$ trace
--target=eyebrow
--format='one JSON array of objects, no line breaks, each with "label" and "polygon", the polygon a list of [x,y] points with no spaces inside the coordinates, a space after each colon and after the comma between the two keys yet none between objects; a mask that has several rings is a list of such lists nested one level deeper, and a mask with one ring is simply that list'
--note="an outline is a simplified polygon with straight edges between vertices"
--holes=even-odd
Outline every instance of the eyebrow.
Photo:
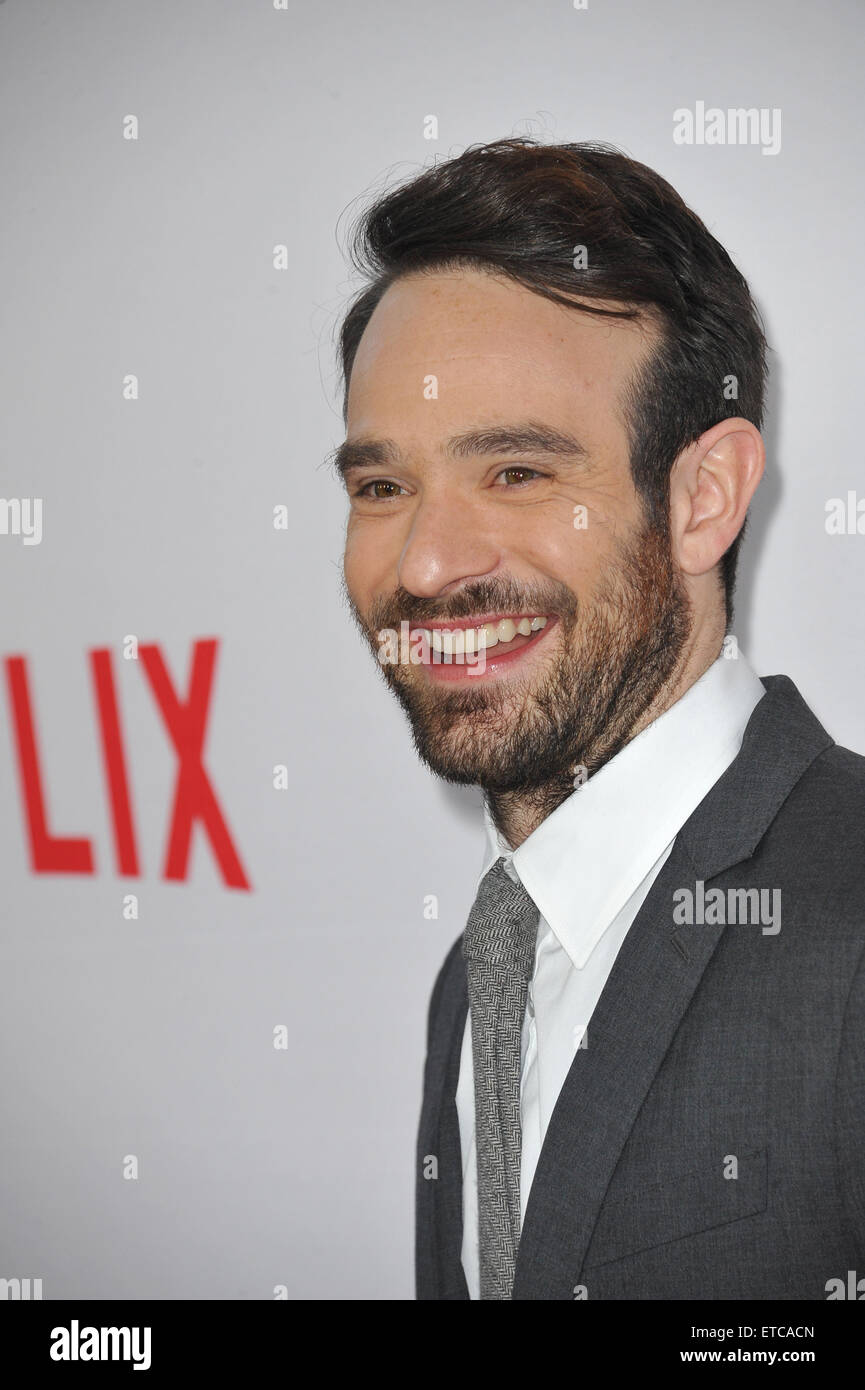
[{"label": "eyebrow", "polygon": [[[466,431],[451,437],[445,447],[445,453],[460,458],[499,454],[542,454],[575,459],[586,459],[589,453],[577,439],[565,432],[543,424],[527,422],[511,426],[496,426]],[[337,448],[331,457],[332,466],[343,482],[353,473],[365,467],[387,468],[399,465],[402,457],[400,450],[392,439],[361,441],[346,441]]]}]

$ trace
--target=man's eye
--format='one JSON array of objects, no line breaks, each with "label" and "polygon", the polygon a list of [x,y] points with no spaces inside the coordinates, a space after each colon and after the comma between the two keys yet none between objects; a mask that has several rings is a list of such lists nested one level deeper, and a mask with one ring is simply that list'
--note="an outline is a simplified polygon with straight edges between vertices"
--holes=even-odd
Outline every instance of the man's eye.
[{"label": "man's eye", "polygon": [[508,480],[501,485],[506,486],[517,486],[521,484],[543,476],[540,472],[530,467],[513,465],[503,470],[497,477]]},{"label": "man's eye", "polygon": [[358,488],[354,495],[358,497],[367,497],[373,500],[387,500],[398,495],[402,490],[398,485],[387,480],[372,480]]}]

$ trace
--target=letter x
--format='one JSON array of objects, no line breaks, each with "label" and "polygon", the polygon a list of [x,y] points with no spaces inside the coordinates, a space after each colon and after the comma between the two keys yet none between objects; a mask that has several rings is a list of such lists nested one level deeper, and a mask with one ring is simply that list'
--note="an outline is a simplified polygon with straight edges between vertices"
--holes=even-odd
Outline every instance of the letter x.
[{"label": "letter x", "polygon": [[233,844],[228,828],[201,760],[202,756],[217,646],[215,638],[195,641],[188,695],[185,703],[177,697],[158,646],[154,644],[140,645],[139,654],[169,735],[179,759],[179,766],[163,877],[172,880],[186,879],[193,823],[199,818],[204,824],[225,882],[229,886],[248,890],[250,885]]}]

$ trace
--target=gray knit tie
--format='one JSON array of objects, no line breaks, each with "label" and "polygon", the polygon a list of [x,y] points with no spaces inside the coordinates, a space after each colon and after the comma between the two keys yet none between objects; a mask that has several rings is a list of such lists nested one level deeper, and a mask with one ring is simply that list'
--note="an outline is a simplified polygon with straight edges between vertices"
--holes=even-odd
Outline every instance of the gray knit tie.
[{"label": "gray knit tie", "polygon": [[506,872],[504,858],[500,858],[483,877],[462,938],[462,950],[466,963],[472,1037],[478,1179],[480,1278],[481,1300],[510,1300],[512,1294],[521,1223],[520,1194],[521,1135],[520,1108],[521,1036],[528,985],[532,976],[539,910],[520,883],[514,883]]}]

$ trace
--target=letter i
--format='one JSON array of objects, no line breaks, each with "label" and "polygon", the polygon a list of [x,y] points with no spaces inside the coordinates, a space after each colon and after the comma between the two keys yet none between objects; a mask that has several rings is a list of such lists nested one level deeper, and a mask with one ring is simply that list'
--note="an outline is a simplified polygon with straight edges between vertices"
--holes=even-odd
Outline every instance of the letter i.
[{"label": "letter i", "polygon": [[104,768],[113,826],[116,865],[120,875],[140,877],[140,873],[119,711],[109,648],[89,652],[99,721]]}]

